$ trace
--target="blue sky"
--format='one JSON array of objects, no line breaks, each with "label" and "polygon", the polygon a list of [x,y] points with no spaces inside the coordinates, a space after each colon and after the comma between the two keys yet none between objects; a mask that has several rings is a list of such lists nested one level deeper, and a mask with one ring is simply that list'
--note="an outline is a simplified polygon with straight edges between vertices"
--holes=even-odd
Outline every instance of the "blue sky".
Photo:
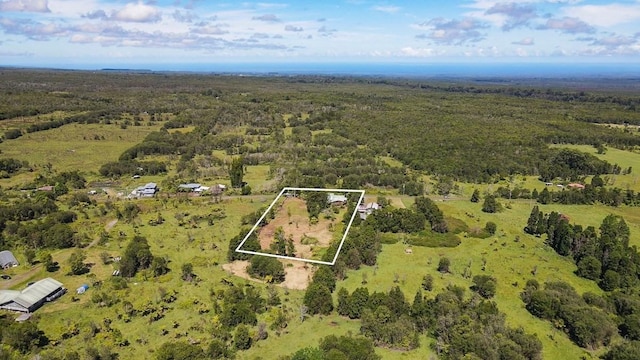
[{"label": "blue sky", "polygon": [[640,63],[640,0],[601,1],[597,0],[536,0],[388,1],[342,0],[262,2],[248,2],[191,0],[145,1],[66,0],[0,0],[0,65],[61,66],[70,67],[95,64],[103,66],[186,63],[199,64],[241,62],[249,63],[270,62],[400,62],[423,63],[466,62],[575,62]]}]

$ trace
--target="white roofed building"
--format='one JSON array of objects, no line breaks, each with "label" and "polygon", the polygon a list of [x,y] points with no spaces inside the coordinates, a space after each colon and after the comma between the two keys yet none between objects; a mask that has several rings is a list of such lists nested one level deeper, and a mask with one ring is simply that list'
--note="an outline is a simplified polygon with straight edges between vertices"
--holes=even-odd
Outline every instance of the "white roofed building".
[{"label": "white roofed building", "polygon": [[43,305],[45,302],[49,302],[54,300],[66,293],[66,290],[60,282],[51,278],[46,278],[36,282],[25,289],[21,291],[11,290],[0,290],[0,309],[29,313],[33,312]]}]

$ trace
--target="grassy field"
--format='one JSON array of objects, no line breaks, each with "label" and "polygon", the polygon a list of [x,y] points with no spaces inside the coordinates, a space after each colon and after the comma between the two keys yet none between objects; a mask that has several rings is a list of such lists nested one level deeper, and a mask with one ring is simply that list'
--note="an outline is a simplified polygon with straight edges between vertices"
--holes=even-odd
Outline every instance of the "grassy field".
[{"label": "grassy field", "polygon": [[[396,150],[420,129],[428,129],[423,135],[441,139],[442,146],[473,137],[478,143],[495,139],[494,129],[522,120],[522,128],[506,127],[514,132],[501,142],[521,142],[517,130],[568,111],[561,102],[522,99],[494,94],[476,95],[415,89],[398,84],[373,88],[348,83],[316,92],[316,84],[293,83],[285,79],[246,80],[236,76],[198,85],[205,77],[178,83],[147,99],[139,90],[112,82],[113,90],[91,93],[90,99],[107,98],[115,104],[130,100],[143,110],[151,105],[164,121],[178,120],[183,127],[169,130],[173,134],[182,133],[199,150],[187,169],[178,166],[182,153],[167,155],[145,155],[143,159],[167,162],[168,174],[132,179],[129,174],[109,184],[97,173],[102,164],[117,160],[122,153],[162,126],[162,122],[150,122],[150,115],[144,115],[140,125],[123,128],[118,124],[70,124],[0,143],[0,156],[28,161],[34,169],[0,181],[4,204],[33,194],[15,191],[11,187],[32,183],[36,176],[77,169],[93,184],[81,191],[108,189],[108,193],[91,197],[98,203],[69,209],[70,194],[56,200],[60,209],[76,211],[80,218],[71,225],[82,243],[90,273],[70,276],[68,260],[75,249],[56,250],[51,253],[61,269],[48,274],[40,264],[27,265],[21,247],[14,250],[22,265],[5,272],[14,278],[0,284],[0,288],[22,289],[30,282],[49,276],[61,281],[70,293],[38,310],[34,317],[52,343],[43,350],[56,355],[75,349],[84,357],[86,348],[106,344],[119,353],[119,359],[154,359],[154,351],[166,342],[179,340],[207,345],[220,322],[211,294],[230,287],[255,287],[266,297],[266,283],[233,275],[225,269],[230,239],[244,231],[241,218],[269,205],[280,190],[277,176],[291,169],[293,149],[301,169],[315,161],[341,161],[337,147],[326,160],[322,147],[264,141],[267,135],[245,135],[253,126],[264,129],[282,126],[270,119],[285,119],[284,137],[294,139],[294,116],[304,120],[334,109],[341,114],[336,123],[312,132],[313,136],[330,133],[350,136],[360,149],[382,149],[375,157],[388,166],[405,169],[405,176],[424,180],[426,190],[448,219],[462,220],[471,228],[484,228],[488,220],[497,224],[496,234],[483,240],[459,234],[462,243],[455,248],[410,246],[399,242],[383,245],[376,266],[350,270],[336,288],[355,289],[364,285],[372,292],[399,286],[410,303],[426,274],[434,276],[434,290],[425,295],[431,297],[453,284],[469,289],[473,275],[486,274],[497,278],[496,302],[511,327],[521,327],[541,339],[544,359],[596,359],[607,349],[591,352],[574,345],[563,331],[529,314],[519,296],[527,280],[568,282],[581,293],[603,293],[596,283],[576,276],[573,260],[556,254],[542,239],[522,232],[535,201],[498,199],[505,209],[493,215],[481,211],[482,204],[468,201],[476,188],[482,197],[502,186],[542,190],[546,185],[535,176],[514,175],[490,184],[459,183],[449,197],[434,195],[438,176],[423,174],[416,165],[431,158],[427,147],[411,166],[398,160]],[[269,331],[269,337],[237,355],[237,359],[274,359],[308,346],[316,346],[324,335],[360,334],[360,321],[335,315],[300,318],[304,290],[275,286],[288,320],[287,328]],[[103,263],[103,256],[120,257],[135,234],[147,238],[153,255],[168,258],[170,273],[157,277],[144,270],[120,288],[112,275],[118,262]],[[198,197],[175,191],[179,182],[199,182],[207,186],[219,183],[230,186],[227,166],[239,151],[279,155],[272,163],[246,166],[243,180],[252,188],[252,195],[240,197],[240,189],[228,189],[219,203],[210,196]],[[640,246],[640,211],[635,207],[538,205],[543,212],[557,211],[569,217],[570,223],[598,227],[607,214],[623,215],[631,231],[631,245]],[[589,153],[633,171],[629,174],[605,176],[608,186],[640,190],[640,153],[608,148],[604,155],[587,145],[557,145]],[[423,333],[418,350],[404,351],[376,348],[383,359],[436,359],[432,338]],[[377,196],[386,196],[393,207],[412,208],[415,198],[403,195],[401,188],[367,186],[365,202],[377,201]],[[0,121],[0,132],[79,113],[71,110]],[[162,188],[156,199],[125,200],[132,188],[154,181]],[[137,310],[166,305],[163,316],[155,321],[141,315],[128,316],[129,303]],[[244,136],[245,150],[212,141],[227,136]],[[339,210],[330,235],[335,241],[345,228],[341,221],[346,210]],[[140,208],[140,214],[128,221],[117,213],[130,203]],[[182,265],[192,263],[196,281],[182,280]],[[443,275],[436,270],[441,257],[451,259],[451,272]],[[259,315],[258,321],[269,326],[274,321],[276,308]],[[102,291],[118,300],[110,306],[94,298]],[[446,133],[430,131],[450,123],[451,138],[438,137]],[[309,282],[313,265],[295,274]],[[163,295],[176,290],[176,301],[164,304]],[[75,295],[75,289],[84,284],[92,285],[85,294]],[[446,147],[436,149],[443,159],[454,152]],[[293,215],[308,216],[300,207],[289,209]],[[484,152],[458,154],[450,162]],[[203,95],[214,86],[220,98]],[[529,119],[513,119],[526,108]],[[135,117],[124,111],[118,121]],[[91,326],[99,326],[102,331],[92,334]],[[421,123],[425,113],[434,121]],[[485,115],[485,104],[496,104]],[[339,171],[339,185],[347,172]],[[353,132],[342,132],[353,122]],[[76,325],[80,333],[68,335]],[[485,117],[497,121],[487,126]],[[381,144],[369,141],[379,136]],[[368,125],[377,132],[365,132]],[[499,154],[509,154],[510,146]],[[285,265],[287,270],[300,268]]]},{"label": "grassy field", "polygon": [[153,126],[129,126],[125,130],[114,124],[68,124],[55,129],[25,134],[18,139],[5,141],[0,144],[0,150],[3,156],[28,161],[32,166],[41,167],[48,163],[52,164],[54,170],[60,171],[79,170],[86,173],[95,173],[105,163],[117,160],[124,150],[142,141],[150,132],[158,130],[162,125],[155,122]]},{"label": "grassy field", "polygon": [[609,180],[608,185],[617,187],[623,189],[632,189],[635,191],[640,191],[640,153],[636,152],[627,151],[609,147],[604,154],[598,154],[594,147],[586,145],[557,145],[561,147],[573,149],[588,153],[613,164],[618,164],[624,171],[631,167],[633,171],[629,174],[621,175],[610,175],[605,178]]}]

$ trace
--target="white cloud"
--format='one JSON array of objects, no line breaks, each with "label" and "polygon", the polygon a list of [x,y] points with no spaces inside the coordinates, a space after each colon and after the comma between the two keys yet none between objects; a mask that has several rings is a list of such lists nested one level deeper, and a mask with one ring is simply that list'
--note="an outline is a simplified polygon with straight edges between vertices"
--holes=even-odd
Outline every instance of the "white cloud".
[{"label": "white cloud", "polygon": [[428,57],[436,55],[436,51],[434,49],[430,48],[416,48],[412,47],[408,46],[410,47],[405,47],[400,50],[401,51],[401,55],[405,56],[414,57]]},{"label": "white cloud", "polygon": [[4,1],[0,1],[0,11],[7,12],[50,12],[47,0],[8,0]]},{"label": "white cloud", "polygon": [[609,27],[626,23],[636,23],[640,21],[640,2],[638,1],[634,4],[624,5],[615,3],[604,5],[587,5],[566,7],[563,12],[569,16],[577,17],[584,21],[596,26]]},{"label": "white cloud", "polygon": [[304,30],[303,27],[291,25],[286,25],[284,29],[285,31],[296,32],[301,32]]},{"label": "white cloud", "polygon": [[570,34],[587,33],[591,33],[596,32],[594,28],[585,22],[577,18],[573,17],[565,17],[558,19],[553,18],[548,20],[545,24],[538,26],[538,30],[557,30],[566,33]]},{"label": "white cloud", "polygon": [[534,39],[530,37],[527,37],[527,38],[520,39],[522,40],[512,42],[512,44],[526,46],[530,46],[534,45]]},{"label": "white cloud", "polygon": [[139,2],[137,3],[130,3],[120,10],[116,11],[111,15],[110,19],[112,19],[127,22],[156,22],[161,20],[161,13],[156,7]]},{"label": "white cloud", "polygon": [[259,16],[255,16],[251,19],[267,22],[279,22],[281,21],[276,15],[272,14],[266,14],[264,15]]},{"label": "white cloud", "polygon": [[387,13],[391,14],[396,13],[402,8],[395,6],[374,6],[372,9],[376,11],[378,11]]}]

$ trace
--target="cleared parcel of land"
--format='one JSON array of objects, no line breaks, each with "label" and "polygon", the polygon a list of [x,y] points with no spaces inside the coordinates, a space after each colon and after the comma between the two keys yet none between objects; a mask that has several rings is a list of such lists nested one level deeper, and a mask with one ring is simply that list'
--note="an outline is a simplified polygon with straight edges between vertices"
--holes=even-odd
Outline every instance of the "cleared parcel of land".
[{"label": "cleared parcel of land", "polygon": [[[262,255],[285,259],[298,260],[318,264],[331,265],[335,264],[341,248],[357,213],[357,209],[364,197],[364,190],[307,188],[285,187],[277,196],[237,247],[235,251],[255,255]],[[242,249],[246,242],[255,232],[260,245],[260,251],[253,251]],[[357,195],[351,198],[348,194]]]}]

